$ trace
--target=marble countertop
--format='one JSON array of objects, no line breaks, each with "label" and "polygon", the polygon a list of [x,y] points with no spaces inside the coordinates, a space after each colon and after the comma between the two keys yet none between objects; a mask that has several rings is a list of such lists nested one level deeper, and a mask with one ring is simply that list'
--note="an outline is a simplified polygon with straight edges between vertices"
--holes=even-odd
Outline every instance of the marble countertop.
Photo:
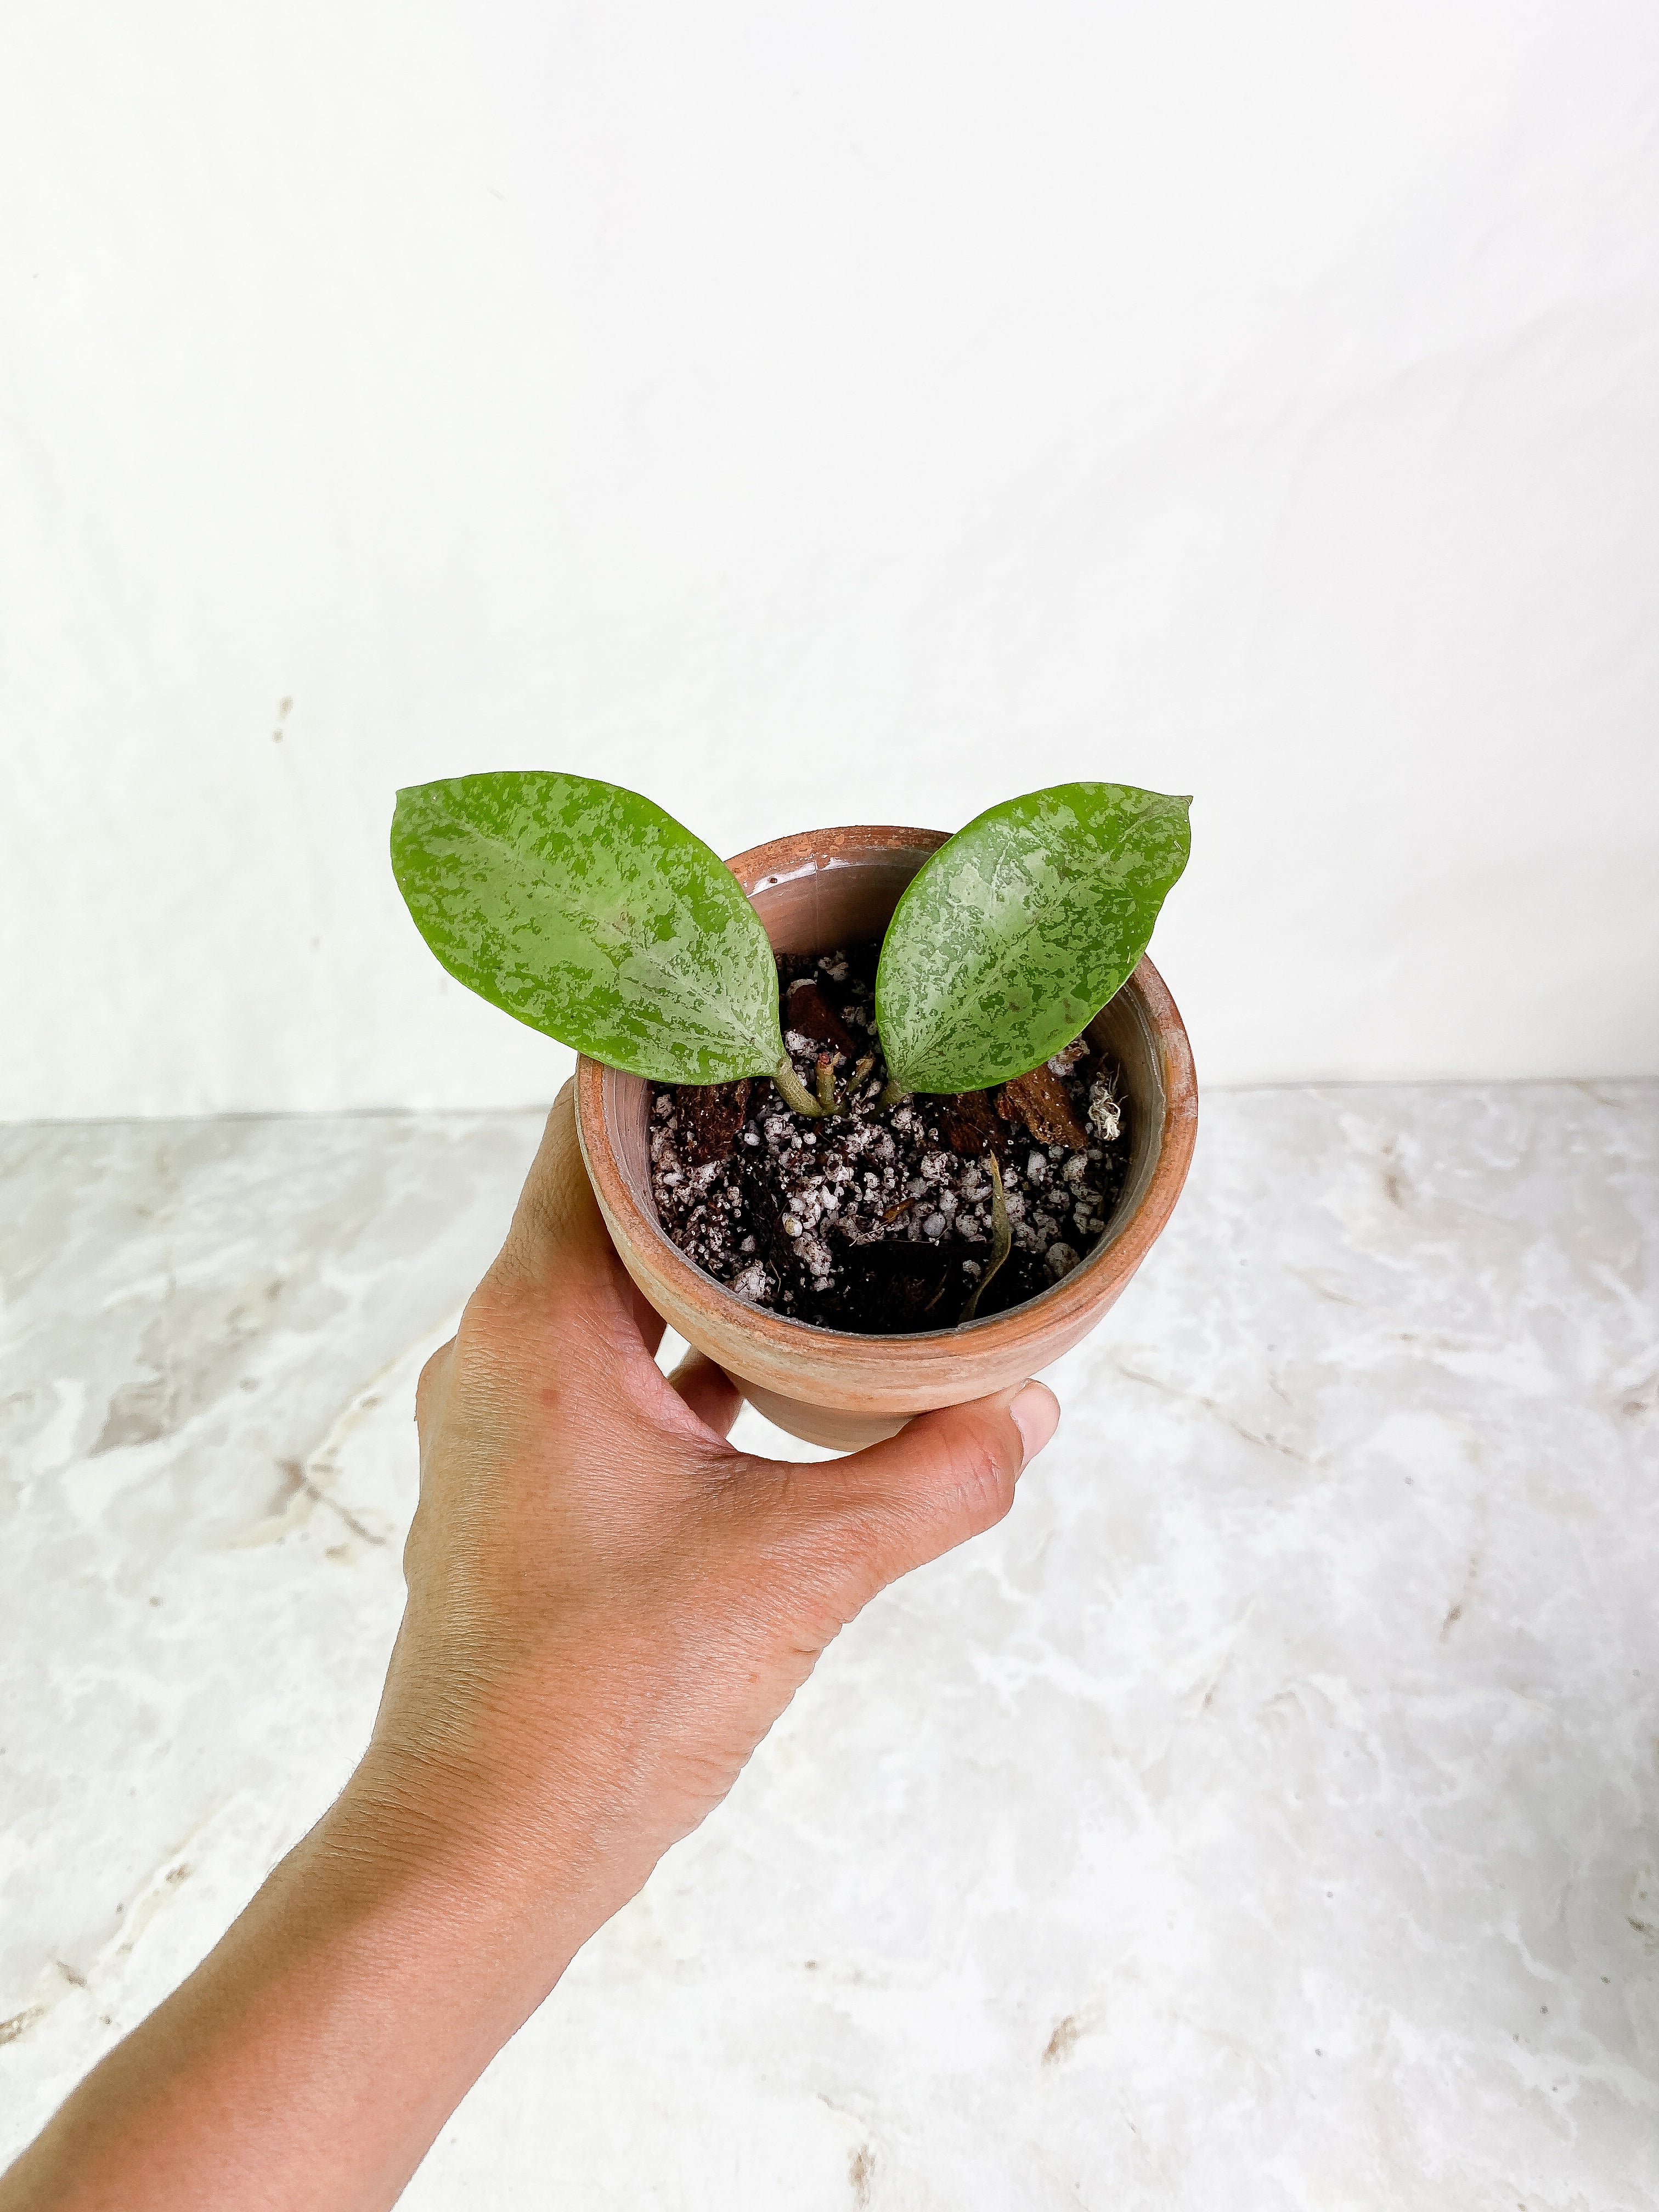
[{"label": "marble countertop", "polygon": [[[531,2204],[757,2212],[1074,2212],[1074,2208],[1468,2208],[1582,2212],[1659,2207],[1659,1086],[1549,1086],[1259,1091],[1208,1098],[1189,1193],[1141,1275],[1097,1335],[1052,1371],[1066,1419],[1003,1527],[887,1593],[837,1644],[720,1810],[596,1940],[448,2125],[404,2201],[419,2212]],[[27,2139],[92,2061],[175,1984],[337,1789],[366,1735],[400,1606],[399,1541],[415,1492],[412,1381],[501,1237],[538,1122],[499,1115],[50,1126],[0,1129],[4,1697],[0,1736],[0,2162]],[[817,1457],[744,1415],[750,1444]]]}]

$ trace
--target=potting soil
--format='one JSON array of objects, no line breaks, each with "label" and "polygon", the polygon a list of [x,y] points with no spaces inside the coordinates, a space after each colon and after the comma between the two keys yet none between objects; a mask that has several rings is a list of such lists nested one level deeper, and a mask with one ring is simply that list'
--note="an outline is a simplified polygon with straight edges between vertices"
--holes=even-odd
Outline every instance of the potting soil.
[{"label": "potting soil", "polygon": [[1083,1038],[1032,1073],[992,1090],[945,1096],[917,1094],[895,1106],[878,1105],[888,1079],[874,1023],[875,945],[780,960],[781,1019],[790,1058],[809,1093],[826,1059],[844,1109],[817,1119],[793,1112],[769,1078],[714,1086],[652,1086],[651,1183],[665,1231],[706,1273],[756,1305],[823,1327],[868,1334],[905,1334],[954,1327],[991,1258],[993,1190],[988,1160],[994,1153],[1003,1181],[1012,1247],[980,1298],[979,1319],[1026,1301],[1064,1279],[1100,1238],[1123,1186],[1129,1151],[1129,1110],[1118,1069]]}]

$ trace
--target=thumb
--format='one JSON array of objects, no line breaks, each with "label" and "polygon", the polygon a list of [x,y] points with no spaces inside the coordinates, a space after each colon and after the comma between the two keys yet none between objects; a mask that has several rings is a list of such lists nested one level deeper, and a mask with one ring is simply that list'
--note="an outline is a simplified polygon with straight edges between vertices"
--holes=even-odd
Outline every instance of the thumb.
[{"label": "thumb", "polygon": [[1060,1416],[1059,1402],[1045,1384],[1031,1380],[996,1395],[917,1417],[897,1435],[842,1462],[839,1480],[823,1485],[823,1504],[836,1520],[864,1538],[854,1547],[872,1578],[860,1603],[892,1580],[994,1525],[1008,1512],[1019,1474],[1054,1435]]},{"label": "thumb", "polygon": [[503,1248],[489,1271],[489,1279],[526,1285],[555,1294],[615,1279],[620,1270],[581,1157],[575,1116],[574,1079],[564,1083],[548,1115],[542,1139],[527,1176]]}]

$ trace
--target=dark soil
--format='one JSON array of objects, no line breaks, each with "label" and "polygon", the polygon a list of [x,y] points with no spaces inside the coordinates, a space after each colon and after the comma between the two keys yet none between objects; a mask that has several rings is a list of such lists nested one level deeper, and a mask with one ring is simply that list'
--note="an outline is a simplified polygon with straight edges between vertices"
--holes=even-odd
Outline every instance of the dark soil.
[{"label": "dark soil", "polygon": [[990,1091],[914,1098],[878,1111],[887,1075],[872,1018],[876,946],[779,961],[782,1025],[793,1061],[809,1092],[826,1056],[844,1096],[859,1062],[873,1057],[845,1111],[815,1120],[792,1111],[769,1078],[718,1086],[653,1086],[652,1181],[662,1225],[676,1243],[711,1276],[756,1304],[822,1326],[869,1334],[903,1334],[954,1327],[991,1254],[993,1190],[986,1158],[994,1152],[1003,1178],[1013,1245],[978,1305],[979,1318],[1023,1303],[1062,1279],[1100,1237],[1122,1187],[1129,1151],[1128,1109],[1117,1068],[1082,1040],[1031,1074]]}]

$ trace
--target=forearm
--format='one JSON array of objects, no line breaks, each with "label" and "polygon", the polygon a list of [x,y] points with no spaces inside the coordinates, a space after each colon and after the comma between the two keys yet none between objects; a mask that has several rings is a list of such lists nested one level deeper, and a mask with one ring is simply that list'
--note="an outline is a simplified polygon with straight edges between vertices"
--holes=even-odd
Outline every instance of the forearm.
[{"label": "forearm", "polygon": [[592,1927],[580,1873],[567,1886],[549,1881],[544,1838],[533,1869],[518,1861],[510,1836],[454,1838],[416,1811],[389,1809],[386,1791],[360,1776],[323,1822],[284,1860],[197,1972],[90,2075],[0,2185],[0,2212],[189,2212],[234,2204],[252,2212],[367,2212],[392,2204],[444,2120],[495,2052],[540,2002]]}]

